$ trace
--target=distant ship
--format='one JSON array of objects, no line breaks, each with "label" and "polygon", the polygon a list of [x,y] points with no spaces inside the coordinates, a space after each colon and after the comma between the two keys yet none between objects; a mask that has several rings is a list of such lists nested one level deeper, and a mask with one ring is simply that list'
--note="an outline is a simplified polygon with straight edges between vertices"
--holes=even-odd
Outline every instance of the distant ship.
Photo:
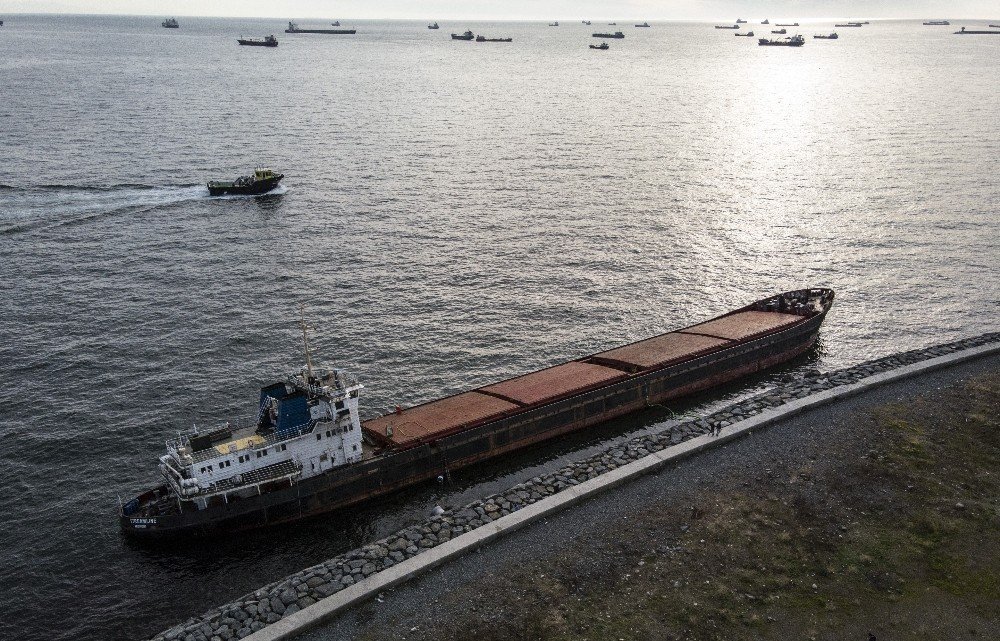
[{"label": "distant ship", "polygon": [[599,45],[592,45],[594,44],[589,45],[590,50],[591,49],[600,50],[609,50],[609,45],[605,42],[603,42]]},{"label": "distant ship", "polygon": [[591,37],[600,38],[624,39],[625,35],[621,31],[617,31],[613,33],[593,33]]},{"label": "distant ship", "polygon": [[257,167],[252,175],[239,177],[233,181],[211,181],[206,184],[211,196],[226,195],[260,195],[275,189],[283,178],[283,174],[278,174],[267,168]]},{"label": "distant ship", "polygon": [[814,35],[813,38],[816,39],[837,39],[839,38],[838,33],[834,32],[828,35]]},{"label": "distant ship", "polygon": [[339,20],[338,20],[331,23],[331,26],[335,26],[337,27],[341,26],[341,24]]},{"label": "distant ship", "polygon": [[738,37],[751,37],[755,36],[753,31],[748,31],[750,32],[742,33],[735,33],[734,35]]},{"label": "distant ship", "polygon": [[[949,26],[951,23],[947,20],[941,20],[939,21],[929,21],[923,22],[923,26]],[[993,26],[995,25],[990,25]]]},{"label": "distant ship", "polygon": [[740,18],[739,17],[736,21],[737,24],[745,24],[747,21]]},{"label": "distant ship", "polygon": [[162,27],[167,28],[179,28],[179,22],[174,18],[169,18],[164,20],[161,24]]},{"label": "distant ship", "polygon": [[451,35],[451,39],[455,40],[472,41],[475,36],[471,30],[467,30],[464,34],[460,35],[453,33]]},{"label": "distant ship", "polygon": [[967,30],[966,27],[962,27],[960,31],[954,33],[957,35],[1000,35],[1000,31],[978,30]]},{"label": "distant ship", "polygon": [[858,28],[862,27],[862,23],[856,22],[848,22],[850,23],[836,24],[835,23],[835,27],[841,28],[850,27],[858,27]]},{"label": "distant ship", "polygon": [[803,46],[805,41],[802,35],[796,35],[791,37],[780,39],[767,39],[763,38],[759,39],[759,46],[785,46],[796,47]]},{"label": "distant ship", "polygon": [[553,27],[557,27],[559,26],[559,22],[557,20],[556,22],[550,23],[549,22],[548,26]]},{"label": "distant ship", "polygon": [[278,47],[278,42],[274,35],[269,35],[263,38],[250,38],[246,39],[240,38],[238,41],[239,45],[247,46]]},{"label": "distant ship", "polygon": [[587,20],[583,20],[582,23],[583,24],[589,26],[591,25],[591,21]]},{"label": "distant ship", "polygon": [[765,19],[759,24],[766,25],[770,24],[768,19]]},{"label": "distant ship", "polygon": [[787,23],[781,24],[783,23],[776,23],[775,27],[776,26],[783,27],[794,27],[799,26],[799,23],[795,22],[797,23],[790,23],[792,24]]},{"label": "distant ship", "polygon": [[647,23],[649,22],[645,22],[641,24],[636,24],[633,26],[641,28],[647,28],[651,26]]},{"label": "distant ship", "polygon": [[300,29],[296,23],[289,21],[288,26],[284,33],[300,33],[323,34],[333,34],[348,35],[355,34],[356,30],[352,29],[348,30],[314,29]]},{"label": "distant ship", "polygon": [[480,35],[475,38],[475,42],[512,42],[512,38],[487,38],[481,35]]},{"label": "distant ship", "polygon": [[428,29],[436,30],[440,28],[437,22],[433,22],[435,23],[428,25]]},{"label": "distant ship", "polygon": [[737,30],[741,28],[739,25],[734,25],[730,26],[726,25],[717,25],[713,28],[718,29],[720,29]]},{"label": "distant ship", "polygon": [[782,29],[776,30],[772,30],[771,33],[774,34],[786,34],[787,30],[783,28]]}]

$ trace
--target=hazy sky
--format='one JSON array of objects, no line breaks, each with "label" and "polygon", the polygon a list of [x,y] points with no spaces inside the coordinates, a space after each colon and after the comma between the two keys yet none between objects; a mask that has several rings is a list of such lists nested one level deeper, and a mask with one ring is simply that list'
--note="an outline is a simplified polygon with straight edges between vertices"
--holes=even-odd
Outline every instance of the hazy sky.
[{"label": "hazy sky", "polygon": [[252,16],[286,18],[409,18],[423,20],[458,18],[475,19],[531,19],[535,20],[570,19],[637,18],[648,20],[675,19],[727,19],[793,18],[800,19],[837,17],[866,18],[1000,18],[1000,0],[729,0],[385,0],[377,1],[349,0],[343,1],[301,0],[7,0],[0,5],[0,11],[8,14],[38,12],[136,14],[189,16]]}]

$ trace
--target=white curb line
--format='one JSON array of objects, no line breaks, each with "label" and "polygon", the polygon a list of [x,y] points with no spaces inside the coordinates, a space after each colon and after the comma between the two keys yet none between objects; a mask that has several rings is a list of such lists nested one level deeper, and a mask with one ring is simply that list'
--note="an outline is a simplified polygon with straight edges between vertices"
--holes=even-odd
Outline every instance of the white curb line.
[{"label": "white curb line", "polygon": [[781,419],[787,418],[838,399],[853,396],[866,390],[920,373],[925,373],[984,356],[1000,352],[1000,343],[993,343],[930,359],[871,376],[858,382],[829,389],[786,403],[724,428],[718,436],[703,435],[666,448],[533,503],[517,511],[458,536],[358,582],[244,638],[248,641],[283,641],[294,637],[330,618],[356,603],[367,600],[382,591],[400,584],[443,563],[476,549],[488,542],[591,497],[693,454],[722,444]]}]

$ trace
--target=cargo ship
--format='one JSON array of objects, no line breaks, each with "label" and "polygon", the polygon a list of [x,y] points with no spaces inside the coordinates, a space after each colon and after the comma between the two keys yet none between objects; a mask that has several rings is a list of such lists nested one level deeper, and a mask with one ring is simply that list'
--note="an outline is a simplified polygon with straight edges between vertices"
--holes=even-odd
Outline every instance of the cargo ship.
[{"label": "cargo ship", "polygon": [[359,417],[360,382],[341,369],[313,366],[303,323],[306,365],[298,372],[260,390],[255,413],[247,418],[229,421],[207,431],[192,430],[168,441],[158,466],[163,482],[119,505],[119,521],[124,534],[138,538],[218,535],[283,523],[349,506],[568,433],[585,429],[654,405],[733,381],[787,361],[811,348],[834,299],[833,290],[820,288],[793,291],[765,298],[712,320],[405,409],[362,422]]},{"label": "cargo ship", "polygon": [[799,47],[804,45],[805,40],[801,34],[781,39],[769,39],[761,38],[758,42],[759,46],[776,46]]},{"label": "cargo ship", "polygon": [[620,31],[617,31],[613,33],[593,33],[591,37],[598,38],[621,39],[625,38],[624,33]]},{"label": "cargo ship", "polygon": [[278,42],[274,35],[269,35],[262,38],[240,38],[237,40],[239,45],[244,46],[277,47],[278,46]]},{"label": "cargo ship", "polygon": [[163,28],[175,28],[173,29],[179,28],[179,22],[174,18],[169,18],[160,23]]},{"label": "cargo ship", "polygon": [[351,35],[356,34],[356,29],[302,29],[295,23],[290,21],[284,33],[317,34]]}]

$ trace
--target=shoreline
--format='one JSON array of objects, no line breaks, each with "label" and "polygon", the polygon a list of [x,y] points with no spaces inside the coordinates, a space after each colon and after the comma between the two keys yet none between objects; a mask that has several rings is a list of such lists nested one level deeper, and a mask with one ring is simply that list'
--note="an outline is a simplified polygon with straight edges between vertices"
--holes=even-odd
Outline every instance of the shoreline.
[{"label": "shoreline", "polygon": [[[792,377],[785,384],[696,419],[610,447],[603,452],[484,499],[428,519],[424,524],[411,526],[382,539],[296,573],[151,637],[157,641],[217,636],[221,639],[251,638],[255,641],[290,638],[353,604],[479,546],[501,533],[502,522],[480,531],[483,526],[507,517],[509,532],[551,512],[574,504],[587,494],[574,487],[586,483],[606,489],[696,451],[717,446],[743,433],[785,416],[796,414],[812,406],[865,389],[850,389],[869,378],[869,386],[879,385],[910,374],[905,368],[916,371],[948,366],[952,362],[1000,351],[1000,334],[991,333],[930,347],[896,354],[836,371]],[[721,431],[721,437],[707,435]]]}]

